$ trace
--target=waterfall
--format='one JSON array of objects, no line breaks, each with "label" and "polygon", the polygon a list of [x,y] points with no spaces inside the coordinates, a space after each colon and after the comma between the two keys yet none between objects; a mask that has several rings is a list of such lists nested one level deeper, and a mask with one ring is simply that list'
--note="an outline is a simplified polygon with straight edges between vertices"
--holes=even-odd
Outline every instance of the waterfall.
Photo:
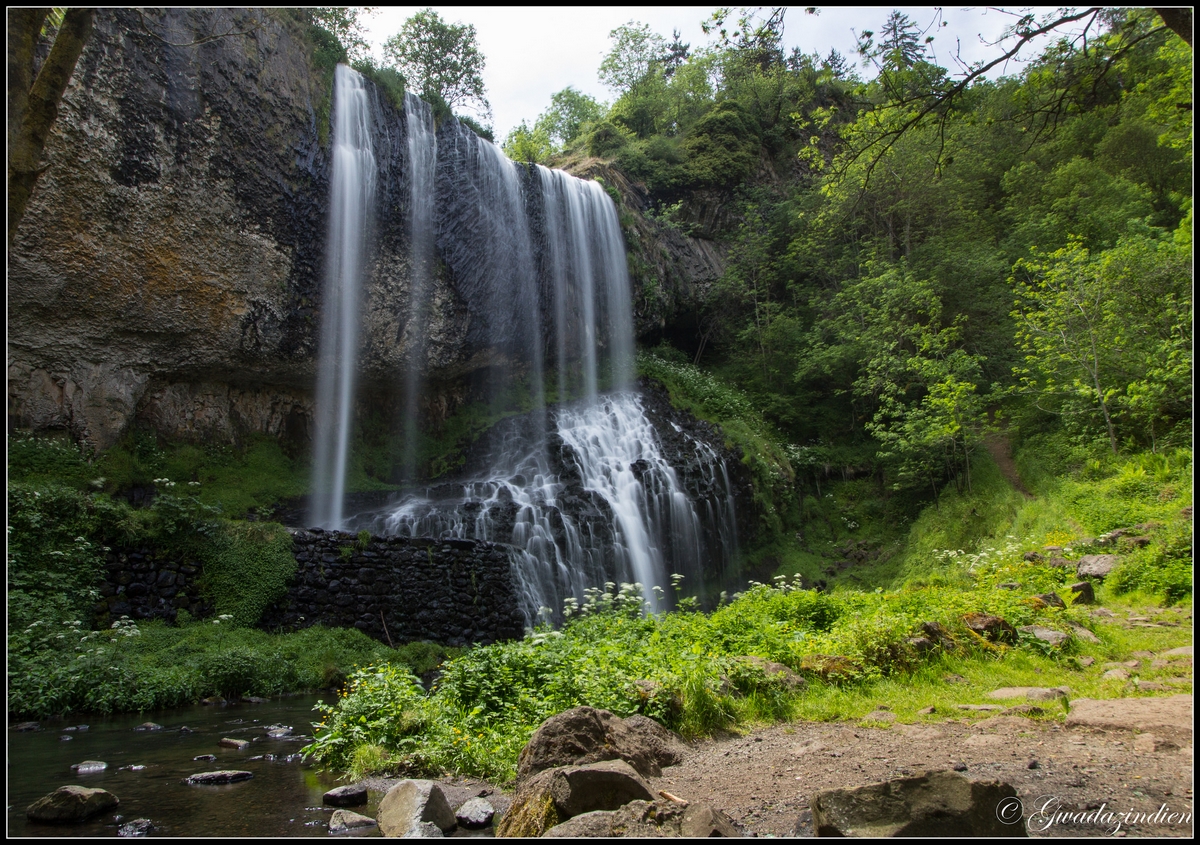
[{"label": "waterfall", "polygon": [[355,378],[359,342],[360,304],[372,204],[376,188],[376,166],[372,145],[370,99],[364,78],[350,68],[339,64],[335,70],[332,123],[332,168],[329,221],[316,403],[314,469],[310,520],[313,525],[336,529],[344,526],[343,506],[353,413]]},{"label": "waterfall", "polygon": [[410,250],[410,290],[408,314],[403,340],[408,354],[404,383],[403,439],[405,444],[401,470],[402,477],[410,481],[416,477],[416,448],[419,432],[419,401],[427,357],[426,351],[429,299],[437,261],[436,246],[435,188],[437,155],[437,142],[432,111],[429,105],[409,91],[404,100],[408,151],[410,195],[409,212]]},{"label": "waterfall", "polygon": [[[616,208],[601,184],[535,165],[519,165],[451,118],[435,129],[430,107],[410,93],[402,109],[407,158],[409,257],[407,302],[398,301],[403,440],[400,474],[410,482],[417,477],[416,449],[435,279],[443,262],[457,300],[468,310],[467,334],[493,415],[510,414],[515,395],[532,411],[504,419],[486,435],[473,474],[410,492],[386,510],[346,516],[344,504],[358,353],[363,280],[377,181],[369,90],[360,75],[341,65],[335,74],[330,225],[321,328],[311,525],[416,537],[479,539],[508,544],[524,617],[530,625],[605,582],[639,582],[649,608],[662,609],[655,587],[668,588],[671,574],[681,573],[694,593],[709,571],[723,571],[735,548],[731,488],[721,459],[711,448],[676,429],[674,460],[688,465],[691,493],[672,465],[634,387],[631,286]],[[680,442],[693,444],[690,453],[678,454]]]},{"label": "waterfall", "polygon": [[[501,421],[492,431],[488,450],[473,475],[411,493],[386,511],[358,515],[346,525],[391,535],[489,540],[510,545],[523,614],[530,625],[544,617],[544,607],[557,615],[567,598],[583,599],[586,589],[610,582],[638,582],[651,609],[663,608],[653,588],[668,588],[671,573],[683,574],[693,591],[702,586],[706,563],[727,564],[734,546],[732,499],[723,463],[711,448],[696,440],[688,460],[712,494],[690,497],[672,467],[632,385],[634,353],[631,290],[623,238],[614,204],[601,185],[539,166],[516,164],[457,122],[448,121],[433,135],[426,105],[410,96],[406,103],[411,182],[413,276],[405,345],[417,351],[408,361],[423,361],[422,333],[434,254],[426,251],[436,229],[436,256],[443,260],[471,314],[470,345],[483,351],[493,412],[501,412],[515,390],[522,392],[533,412]],[[405,380],[406,434],[414,433],[420,369],[411,365]],[[545,395],[551,379],[559,405],[548,410]],[[717,527],[707,533],[700,514]]]}]

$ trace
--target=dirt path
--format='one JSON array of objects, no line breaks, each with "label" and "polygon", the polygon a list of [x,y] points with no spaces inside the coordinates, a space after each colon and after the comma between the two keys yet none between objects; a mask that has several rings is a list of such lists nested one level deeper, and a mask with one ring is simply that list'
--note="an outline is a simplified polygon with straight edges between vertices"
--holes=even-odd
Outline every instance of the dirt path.
[{"label": "dirt path", "polygon": [[987,436],[984,441],[986,449],[1000,469],[1006,480],[1027,499],[1032,499],[1033,495],[1027,490],[1022,481],[1011,453],[1011,445],[1006,435],[1002,433],[992,433]]},{"label": "dirt path", "polygon": [[[811,821],[797,830],[797,821],[807,815],[809,797],[819,789],[858,786],[930,770],[965,766],[965,775],[974,779],[1001,780],[1014,785],[1029,816],[1055,798],[1052,808],[1067,810],[1157,811],[1165,803],[1171,811],[1191,813],[1193,752],[1189,716],[1173,731],[1157,727],[1151,736],[1124,731],[1106,731],[1003,715],[973,722],[957,719],[887,727],[863,727],[853,723],[795,723],[759,730],[748,736],[721,739],[698,744],[684,764],[668,769],[653,785],[686,799],[706,801],[726,811],[748,834],[780,836],[811,833]],[[1105,825],[1039,822],[1040,815],[1031,827],[1032,835],[1052,836],[1106,835]],[[1142,824],[1120,826],[1130,836],[1190,836],[1191,825]]]}]

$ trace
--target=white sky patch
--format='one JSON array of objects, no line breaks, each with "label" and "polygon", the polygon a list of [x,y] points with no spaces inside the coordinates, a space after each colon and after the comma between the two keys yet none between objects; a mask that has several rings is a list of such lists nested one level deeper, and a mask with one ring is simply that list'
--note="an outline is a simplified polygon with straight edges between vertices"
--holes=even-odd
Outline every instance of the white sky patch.
[{"label": "white sky patch", "polygon": [[[493,113],[497,142],[524,119],[531,124],[550,104],[550,95],[570,85],[602,101],[611,102],[612,94],[597,79],[597,67],[610,48],[609,32],[630,21],[644,22],[669,41],[674,28],[693,49],[709,43],[699,24],[710,18],[715,7],[479,7],[433,6],[448,23],[474,24],[480,50],[486,59],[484,82]],[[983,42],[995,42],[1016,17],[993,8],[898,7],[920,27],[936,37],[932,45],[938,63],[958,73],[957,56],[967,63],[992,59],[1002,51]],[[862,68],[855,50],[855,32],[880,31],[893,7],[819,7],[819,15],[806,15],[802,7],[789,8],[785,21],[785,51],[797,45],[804,52],[824,56],[834,47],[867,78],[873,74]],[[405,20],[424,7],[385,7],[367,22],[375,57],[382,58],[382,42],[401,29]],[[1023,65],[1011,63],[989,77],[1018,73]],[[1024,52],[1031,59],[1043,45],[1038,43]],[[1040,15],[1053,10],[1047,7],[1028,10]]]}]

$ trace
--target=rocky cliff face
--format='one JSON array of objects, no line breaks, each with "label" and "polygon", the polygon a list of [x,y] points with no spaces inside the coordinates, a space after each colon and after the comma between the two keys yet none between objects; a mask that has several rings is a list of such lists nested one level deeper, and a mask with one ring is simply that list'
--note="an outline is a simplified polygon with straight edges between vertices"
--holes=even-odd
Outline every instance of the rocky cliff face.
[{"label": "rocky cliff face", "polygon": [[[330,171],[329,148],[330,74],[317,68],[300,28],[282,13],[215,9],[159,11],[102,10],[71,82],[46,149],[47,170],[35,192],[9,256],[8,389],[10,427],[63,428],[100,449],[111,445],[136,420],[169,437],[229,441],[259,431],[307,443],[311,431]],[[382,94],[375,107],[376,155],[381,177],[362,335],[361,387],[372,407],[396,407],[400,379],[414,351],[406,341],[410,288],[408,154],[404,119]],[[578,174],[600,175],[623,191],[636,264],[634,301],[639,334],[654,332],[696,303],[721,270],[720,256],[708,245],[641,217],[637,189],[611,169]],[[488,364],[495,350],[480,349],[474,319],[448,265],[443,263],[430,295],[430,317],[421,351],[428,384],[421,401],[427,417],[437,420],[471,397],[471,374]]]}]

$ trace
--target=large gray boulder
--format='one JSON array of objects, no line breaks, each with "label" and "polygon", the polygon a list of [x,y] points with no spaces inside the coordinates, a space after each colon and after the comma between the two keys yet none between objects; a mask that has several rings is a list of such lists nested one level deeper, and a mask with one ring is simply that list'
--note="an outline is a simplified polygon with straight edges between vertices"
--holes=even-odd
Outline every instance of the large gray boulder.
[{"label": "large gray boulder", "polygon": [[29,805],[26,811],[27,818],[33,821],[56,824],[77,823],[117,807],[120,801],[115,795],[103,789],[85,787],[77,785],[67,785],[60,788]]},{"label": "large gray boulder", "polygon": [[1087,577],[1100,579],[1104,579],[1113,570],[1120,560],[1118,555],[1109,554],[1085,555],[1079,559],[1076,565],[1076,570],[1078,577],[1083,578]]},{"label": "large gray boulder", "polygon": [[431,823],[444,832],[456,827],[456,817],[438,783],[427,780],[405,780],[393,787],[381,800],[377,813],[377,821],[384,837],[400,837],[424,834],[419,833],[422,823]]},{"label": "large gray boulder", "polygon": [[[1015,789],[1011,785],[996,781],[973,781],[954,771],[936,771],[855,788],[818,791],[810,801],[817,836],[914,837],[1007,837],[1028,835],[1020,811]],[[1002,803],[1015,809],[1012,818],[1002,811]]]},{"label": "large gray boulder", "polygon": [[723,812],[703,803],[683,804],[665,800],[653,801],[638,800],[629,803],[614,811],[594,811],[574,817],[549,829],[542,834],[543,838],[677,838],[741,837],[740,833]]},{"label": "large gray boulder", "polygon": [[661,767],[678,764],[683,758],[684,745],[677,736],[645,716],[637,715],[622,719],[605,710],[582,706],[565,711],[550,718],[539,727],[522,750],[518,763],[517,781],[522,781],[541,771],[562,766],[586,764],[619,759],[625,761],[644,777],[661,776]]},{"label": "large gray boulder", "polygon": [[648,785],[631,765],[622,760],[609,760],[580,766],[564,766],[539,772],[520,784],[512,805],[497,827],[497,836],[540,836],[548,829],[573,817],[600,810],[615,810],[632,801],[652,801],[654,797]]}]

